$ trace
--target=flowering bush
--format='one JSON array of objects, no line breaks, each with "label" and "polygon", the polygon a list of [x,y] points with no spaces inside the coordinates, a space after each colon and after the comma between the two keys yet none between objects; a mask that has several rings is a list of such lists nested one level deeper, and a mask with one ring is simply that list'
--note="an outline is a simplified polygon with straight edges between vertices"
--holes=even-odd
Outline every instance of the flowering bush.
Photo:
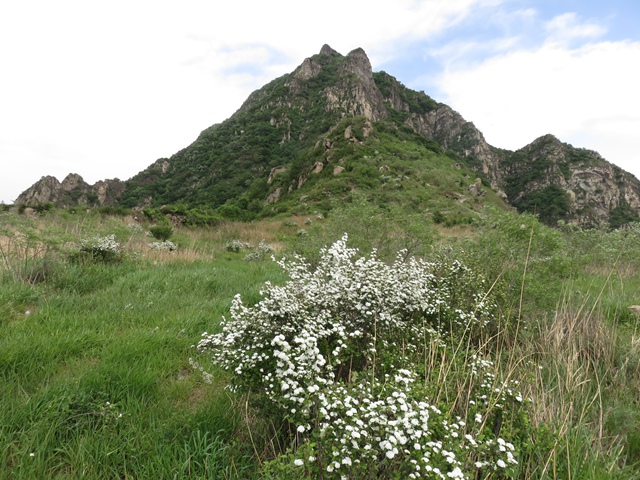
[{"label": "flowering bush", "polygon": [[77,260],[87,259],[106,263],[120,261],[122,258],[122,252],[120,248],[120,244],[115,240],[115,235],[111,234],[103,237],[98,235],[91,238],[81,240],[77,247],[77,251],[73,256]]},{"label": "flowering bush", "polygon": [[140,225],[136,223],[131,223],[127,224],[127,226],[128,229],[135,233],[140,233],[144,232],[144,228]]},{"label": "flowering bush", "polygon": [[271,255],[274,251],[273,247],[265,242],[264,240],[260,240],[257,250],[246,255],[244,258],[245,261],[262,261],[267,255]]},{"label": "flowering bush", "polygon": [[[399,259],[389,266],[374,256],[357,258],[357,250],[346,247],[347,236],[322,252],[318,266],[313,270],[301,257],[277,262],[291,278],[284,286],[266,285],[263,300],[252,307],[244,306],[239,294],[233,300],[230,319],[222,322],[222,332],[213,334],[204,333],[197,349],[212,355],[213,362],[232,373],[232,387],[262,393],[279,411],[292,430],[291,456],[283,456],[267,466],[277,478],[301,476],[303,470],[313,478],[474,478],[477,470],[490,469],[496,477],[509,474],[517,463],[513,444],[499,436],[509,414],[520,411],[521,397],[511,382],[497,380],[492,363],[478,355],[458,354],[460,342],[492,320],[494,306],[483,290],[484,281],[457,261],[448,264]],[[456,414],[456,404],[437,405],[428,399],[443,389],[431,381],[434,372],[445,382],[451,379],[440,377],[443,368],[455,372],[467,368],[464,417]]]},{"label": "flowering bush", "polygon": [[225,247],[227,251],[237,253],[244,249],[250,250],[254,248],[250,243],[239,240],[232,240],[225,243]]},{"label": "flowering bush", "polygon": [[148,248],[152,250],[163,251],[173,251],[177,249],[177,245],[169,240],[164,240],[166,241],[158,242],[152,242],[147,244]]}]

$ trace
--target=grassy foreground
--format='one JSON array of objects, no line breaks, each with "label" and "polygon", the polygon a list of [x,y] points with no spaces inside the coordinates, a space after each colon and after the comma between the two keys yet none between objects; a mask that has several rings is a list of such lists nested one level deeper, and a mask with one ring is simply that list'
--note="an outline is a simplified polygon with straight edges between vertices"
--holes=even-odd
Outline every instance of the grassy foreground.
[{"label": "grassy foreground", "polygon": [[[427,258],[456,259],[484,275],[497,302],[496,320],[476,340],[494,363],[492,376],[518,381],[523,396],[531,399],[526,422],[520,424],[519,467],[507,476],[499,471],[483,473],[481,478],[631,479],[640,477],[640,408],[637,404],[640,382],[640,350],[636,314],[627,307],[640,303],[640,229],[634,226],[621,231],[581,231],[568,227],[553,231],[530,217],[488,210],[474,226],[447,229],[408,221],[391,235],[383,220],[347,212],[326,218],[299,218],[247,224],[225,224],[209,229],[175,228],[171,239],[179,247],[173,251],[153,249],[146,224],[132,219],[60,211],[33,218],[4,213],[0,222],[0,478],[313,478],[301,471],[287,469],[287,455],[296,453],[296,437],[287,432],[286,419],[271,414],[258,395],[228,390],[230,374],[212,365],[194,349],[204,331],[215,332],[238,292],[247,306],[259,302],[264,281],[280,284],[287,280],[283,271],[257,248],[262,239],[278,257],[298,250],[313,261],[319,247],[336,241],[344,230],[349,230],[351,241],[365,253],[373,247],[392,259],[394,250],[406,248]],[[444,354],[430,361],[432,382],[441,381],[443,386],[428,390],[430,398],[455,399],[450,387],[467,385],[463,366]],[[119,245],[118,258],[97,259],[78,255],[77,244],[95,236],[113,235]],[[206,378],[189,361],[195,357],[211,376]],[[470,407],[459,400],[451,411]]]}]

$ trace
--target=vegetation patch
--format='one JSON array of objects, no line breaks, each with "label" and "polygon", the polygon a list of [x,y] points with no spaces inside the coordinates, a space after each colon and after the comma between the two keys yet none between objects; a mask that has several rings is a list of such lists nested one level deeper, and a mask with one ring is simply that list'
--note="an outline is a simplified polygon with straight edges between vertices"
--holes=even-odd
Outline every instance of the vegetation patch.
[{"label": "vegetation patch", "polygon": [[[533,215],[478,207],[474,222],[464,227],[432,224],[430,213],[402,208],[356,192],[342,205],[327,212],[245,223],[224,221],[212,227],[173,225],[174,251],[149,247],[152,222],[143,215],[106,215],[93,210],[54,209],[36,216],[4,212],[0,217],[0,439],[0,478],[324,478],[623,479],[638,477],[640,414],[636,405],[640,355],[636,332],[640,265],[640,227],[633,223],[622,229],[585,229],[562,221],[552,230]],[[118,245],[118,261],[110,261],[96,247],[105,239]],[[244,245],[236,252],[226,247],[233,239]]]}]

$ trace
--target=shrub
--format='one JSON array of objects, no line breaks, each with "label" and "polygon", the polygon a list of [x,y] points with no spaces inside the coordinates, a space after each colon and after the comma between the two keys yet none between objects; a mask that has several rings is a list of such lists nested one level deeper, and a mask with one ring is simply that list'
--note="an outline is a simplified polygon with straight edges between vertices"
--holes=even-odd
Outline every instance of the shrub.
[{"label": "shrub", "polygon": [[102,206],[97,208],[97,212],[104,216],[118,216],[123,217],[131,214],[131,209],[125,207],[119,206]]},{"label": "shrub", "polygon": [[38,203],[34,205],[32,205],[33,210],[38,213],[40,214],[44,214],[51,211],[55,208],[55,204],[52,202],[46,202],[42,203]]},{"label": "shrub", "polygon": [[127,224],[127,227],[131,232],[136,233],[143,233],[144,231],[143,227],[140,225],[136,223],[131,223]]},{"label": "shrub", "polygon": [[[346,247],[346,237],[321,252],[321,258],[314,270],[301,257],[277,262],[291,278],[283,287],[266,284],[263,299],[253,307],[246,307],[238,294],[231,305],[231,319],[222,321],[222,332],[215,334],[204,333],[197,349],[212,356],[213,363],[232,373],[232,388],[256,392],[275,408],[292,433],[289,453],[268,464],[264,474],[273,478],[299,477],[303,472],[314,478],[340,478],[341,474],[356,478],[473,478],[477,471],[495,472],[495,478],[506,478],[517,464],[514,440],[527,425],[523,399],[508,379],[499,379],[491,361],[469,351],[472,333],[492,322],[494,305],[485,293],[484,281],[457,261],[446,264],[410,259],[387,265],[375,256],[356,258],[358,250]],[[460,408],[458,396],[439,406],[434,399],[447,389],[436,382],[443,368],[451,371],[451,376],[441,379],[456,391],[463,383],[469,391],[465,408]]]},{"label": "shrub", "polygon": [[177,249],[177,245],[172,242],[168,240],[164,240],[166,241],[148,243],[148,248],[152,250],[161,251],[173,251]]},{"label": "shrub", "polygon": [[242,250],[249,250],[254,248],[250,243],[239,240],[234,239],[225,243],[225,249],[230,252],[238,253]]},{"label": "shrub", "polygon": [[160,224],[150,227],[149,230],[153,237],[161,241],[165,241],[169,239],[173,234],[173,228],[168,222],[166,223]]},{"label": "shrub", "polygon": [[257,250],[246,255],[244,259],[246,261],[260,261],[264,260],[266,256],[270,255],[275,251],[271,245],[265,243],[265,240],[261,240],[257,248]]},{"label": "shrub", "polygon": [[120,244],[115,240],[115,235],[112,234],[102,237],[98,235],[92,238],[84,239],[77,245],[77,251],[72,254],[71,258],[80,262],[88,260],[105,263],[110,263],[122,260],[122,252],[120,248]]}]

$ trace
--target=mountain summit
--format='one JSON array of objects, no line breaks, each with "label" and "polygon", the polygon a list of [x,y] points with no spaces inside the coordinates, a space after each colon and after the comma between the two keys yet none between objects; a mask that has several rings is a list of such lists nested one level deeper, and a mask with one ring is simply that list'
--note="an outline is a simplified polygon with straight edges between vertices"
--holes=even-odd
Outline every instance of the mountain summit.
[{"label": "mountain summit", "polygon": [[[355,190],[367,191],[372,202],[409,204],[418,211],[448,210],[464,216],[486,202],[507,202],[521,210],[535,212],[549,224],[565,219],[586,226],[640,219],[640,182],[630,174],[605,161],[598,153],[569,146],[549,134],[514,152],[490,146],[479,130],[453,109],[407,87],[386,72],[374,72],[365,51],[358,47],[344,56],[325,44],[317,55],[305,59],[298,68],[255,91],[228,120],[205,129],[192,144],[168,158],[162,158],[123,184],[125,188],[112,189],[118,197],[105,199],[95,195],[76,195],[87,204],[89,199],[131,207],[181,204],[212,207],[227,217],[248,218],[282,212],[301,212],[310,208],[329,209],[337,201],[344,201]],[[38,183],[19,197],[17,203],[28,203]],[[73,188],[49,201],[73,198]],[[77,182],[88,192],[85,182]]]}]

